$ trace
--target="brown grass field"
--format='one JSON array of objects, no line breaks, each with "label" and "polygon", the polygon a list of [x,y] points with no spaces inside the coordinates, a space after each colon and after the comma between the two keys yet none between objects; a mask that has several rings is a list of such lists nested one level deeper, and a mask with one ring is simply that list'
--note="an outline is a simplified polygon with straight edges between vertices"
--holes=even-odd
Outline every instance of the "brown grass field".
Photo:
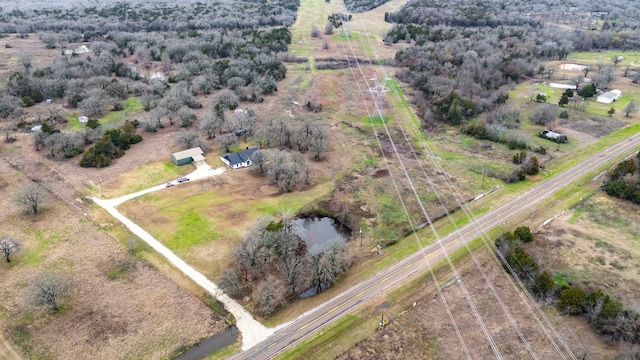
[{"label": "brown grass field", "polygon": [[[220,330],[225,326],[224,320],[214,315],[201,299],[202,292],[189,293],[153,268],[148,262],[127,252],[122,243],[105,231],[114,224],[98,224],[92,221],[93,207],[77,197],[69,201],[63,201],[70,189],[58,192],[59,187],[71,187],[48,161],[23,163],[20,151],[13,151],[12,155],[4,155],[0,164],[2,200],[0,215],[3,235],[9,235],[19,240],[21,249],[11,263],[2,262],[0,269],[2,276],[0,292],[0,321],[3,326],[3,336],[18,345],[13,349],[30,358],[66,359],[70,358],[107,359],[142,358],[151,359],[162,358]],[[70,281],[70,295],[59,313],[50,315],[44,309],[31,307],[28,292],[34,277],[45,272],[61,274]],[[25,215],[13,203],[12,196],[23,184],[36,177],[51,190],[50,199],[41,214],[34,216]],[[139,255],[144,256],[145,250],[140,250]],[[1,144],[4,153],[7,145]],[[21,139],[25,145],[29,140]],[[30,153],[30,147],[23,150]]]}]

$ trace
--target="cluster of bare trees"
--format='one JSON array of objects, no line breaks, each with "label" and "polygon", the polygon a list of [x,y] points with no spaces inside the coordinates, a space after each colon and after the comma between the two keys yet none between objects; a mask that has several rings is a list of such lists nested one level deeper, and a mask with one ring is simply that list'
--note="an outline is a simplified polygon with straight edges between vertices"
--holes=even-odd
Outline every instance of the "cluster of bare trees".
[{"label": "cluster of bare trees", "polygon": [[265,175],[270,183],[276,186],[282,191],[287,192],[292,192],[300,183],[309,184],[311,171],[305,156],[298,151],[288,152],[275,149],[276,150],[262,150],[253,154],[251,158],[254,166],[253,171],[258,174]]},{"label": "cluster of bare trees", "polygon": [[[92,37],[112,31],[178,31],[185,32],[215,28],[238,29],[246,29],[275,26],[289,26],[294,22],[299,1],[283,0],[276,0],[265,2],[247,0],[235,1],[226,0],[209,3],[194,0],[179,2],[141,0],[124,2],[118,1],[84,2],[78,1],[58,2],[54,3],[41,1],[25,3],[4,3],[0,13],[1,24],[0,33],[31,33],[41,30],[57,32],[68,30],[83,33],[83,38],[88,42]],[[65,16],[59,16],[62,11]]]},{"label": "cluster of bare trees", "polygon": [[[635,30],[637,22],[630,14],[638,14],[631,1],[619,0],[604,5],[600,13],[576,12],[562,4],[557,4],[552,8],[543,7],[536,3],[527,4],[492,1],[473,3],[457,0],[450,0],[443,3],[430,0],[417,0],[405,4],[398,12],[385,14],[387,21],[397,22],[384,39],[388,42],[413,41],[415,45],[397,53],[395,59],[403,68],[396,75],[418,90],[415,97],[421,117],[430,125],[435,120],[464,119],[495,108],[505,101],[506,86],[524,77],[533,77],[538,59],[564,59],[571,51],[591,51],[595,49],[612,48],[620,49],[637,48],[640,44],[640,34]],[[595,28],[565,30],[546,23],[557,19],[557,14],[566,14],[560,22],[571,23],[574,16],[593,19],[599,25]],[[618,56],[608,65],[603,61],[592,78],[599,88],[606,88],[612,82]],[[454,92],[460,99],[448,102],[446,107],[438,105]],[[576,78],[578,88],[586,75],[595,69],[587,68],[584,77]],[[553,68],[545,69],[539,67],[540,75],[547,71],[551,75]],[[631,67],[624,75],[634,77]],[[621,13],[620,8],[630,10],[625,14]],[[470,101],[473,106],[467,106],[463,101]],[[618,17],[629,21],[617,21]]]},{"label": "cluster of bare trees", "polygon": [[367,11],[378,7],[384,4],[390,0],[346,0],[345,5],[348,10],[353,13],[359,13]]},{"label": "cluster of bare trees", "polygon": [[311,253],[295,231],[288,216],[284,216],[280,221],[269,219],[261,220],[240,244],[234,248],[233,255],[234,265],[224,271],[220,283],[222,288],[230,295],[237,298],[250,296],[256,312],[263,316],[270,316],[291,297],[294,297],[311,288],[317,293],[329,287],[335,282],[338,275],[348,269],[351,263],[347,247],[337,243],[328,244],[324,249],[315,249]]}]

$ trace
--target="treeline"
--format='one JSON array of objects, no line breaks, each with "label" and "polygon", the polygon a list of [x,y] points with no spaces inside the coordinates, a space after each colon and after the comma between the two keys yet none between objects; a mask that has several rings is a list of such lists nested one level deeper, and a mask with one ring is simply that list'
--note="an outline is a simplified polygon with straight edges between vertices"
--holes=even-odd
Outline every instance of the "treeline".
[{"label": "treeline", "polygon": [[640,153],[639,151],[635,157],[622,161],[614,168],[608,172],[607,177],[602,187],[605,192],[609,195],[640,204],[640,172],[638,167],[640,158]]},{"label": "treeline", "polygon": [[587,319],[595,331],[613,341],[624,341],[635,344],[640,343],[640,313],[630,307],[626,307],[600,289],[586,289],[580,286],[558,285],[548,271],[542,270],[530,254],[524,249],[523,244],[535,240],[528,227],[520,227],[512,233],[504,233],[495,241],[495,245],[506,271],[519,278],[539,300],[556,306],[561,312],[571,315],[582,315]]},{"label": "treeline", "polygon": [[346,7],[349,12],[355,13],[359,13],[374,9],[384,4],[390,0],[345,0],[344,2]]},{"label": "treeline", "polygon": [[261,220],[233,250],[233,265],[224,270],[219,283],[225,292],[234,298],[250,297],[255,312],[262,316],[270,316],[290,299],[308,291],[310,295],[316,294],[334,284],[338,276],[350,267],[351,261],[348,250],[343,244],[331,243],[320,249],[308,249],[304,242],[295,231],[290,219],[286,217],[279,221],[271,220]]},{"label": "treeline", "polygon": [[[395,23],[384,39],[386,43],[410,42],[415,45],[396,53],[395,61],[404,68],[395,74],[416,89],[415,97],[418,113],[429,127],[439,121],[456,126],[466,119],[501,106],[510,86],[525,78],[543,74],[545,70],[537,66],[539,60],[565,59],[571,51],[590,51],[606,49],[634,49],[640,46],[638,10],[631,0],[618,0],[592,8],[575,7],[572,2],[555,4],[551,8],[544,4],[496,1],[471,2],[456,0],[438,1],[419,0],[408,2],[397,12],[386,14],[386,20]],[[603,81],[607,68],[598,65],[598,85],[605,89],[610,81]],[[548,25],[549,21],[572,25],[572,30]]]},{"label": "treeline", "polygon": [[0,10],[0,33],[21,33],[26,34],[41,31],[59,32],[69,30],[87,34],[86,42],[93,36],[115,31],[137,32],[206,30],[211,29],[254,29],[259,27],[290,26],[295,20],[300,0],[275,0],[271,1],[249,0],[227,0],[207,2],[193,1],[170,2],[162,1],[141,1],[133,2],[127,1],[71,2],[36,2],[5,4],[8,8]]},{"label": "treeline", "polygon": [[[286,70],[277,53],[286,50],[292,36],[285,27],[267,30],[224,31],[196,32],[189,36],[173,33],[160,34],[140,33],[113,33],[91,44],[91,55],[85,56],[59,54],[47,67],[34,68],[29,57],[20,58],[20,69],[10,76],[6,85],[0,92],[0,120],[9,120],[1,124],[8,142],[15,138],[10,134],[20,129],[29,130],[31,126],[47,123],[55,130],[56,125],[67,121],[62,111],[61,103],[66,103],[66,107],[79,109],[81,115],[97,119],[111,111],[117,111],[139,104],[146,110],[142,126],[145,131],[154,132],[168,124],[188,128],[197,121],[194,110],[204,106],[196,100],[196,95],[216,93],[213,106],[215,114],[223,121],[206,121],[204,127],[210,138],[224,125],[224,111],[236,109],[239,101],[261,102],[264,95],[277,91],[277,82],[284,78]],[[53,136],[45,138],[46,133],[34,133],[36,148],[46,147],[52,157],[61,154],[68,158],[77,155],[83,140],[86,145],[94,141],[96,129],[87,128],[79,133],[55,131]],[[279,124],[277,136],[271,128],[258,133],[260,143],[268,146],[271,141],[305,152],[313,150],[315,159],[320,159],[324,150],[324,137],[317,137],[314,143],[300,141],[291,134],[288,124]],[[121,155],[118,146],[101,151],[102,156],[89,152],[83,166],[103,167]],[[160,68],[166,72],[172,87],[160,78],[146,79],[138,68],[125,61],[124,56],[134,57],[133,62],[142,68]],[[236,121],[228,123],[228,131],[254,137],[255,124]],[[53,41],[42,35],[45,46],[60,47],[60,40]],[[45,100],[47,105],[29,113],[24,109]],[[61,39],[64,34],[55,34]]]}]

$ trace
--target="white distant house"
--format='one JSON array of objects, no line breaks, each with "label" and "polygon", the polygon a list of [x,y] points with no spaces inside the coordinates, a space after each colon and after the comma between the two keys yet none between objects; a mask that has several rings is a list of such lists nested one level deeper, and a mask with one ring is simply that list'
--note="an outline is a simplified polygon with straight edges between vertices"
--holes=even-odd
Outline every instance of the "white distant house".
[{"label": "white distant house", "polygon": [[87,116],[79,116],[78,119],[80,123],[87,123],[89,119],[88,118]]},{"label": "white distant house", "polygon": [[89,53],[90,52],[89,48],[85,45],[81,45],[73,49],[68,49],[64,50],[64,54],[66,55],[79,54]]},{"label": "white distant house", "polygon": [[548,83],[549,87],[563,89],[569,89],[576,90],[577,86],[575,85],[568,84],[552,83]]},{"label": "white distant house", "polygon": [[619,100],[622,94],[623,93],[619,90],[611,90],[611,91],[600,94],[597,98],[596,102],[601,103],[609,104],[613,102],[615,102]]},{"label": "white distant house", "polygon": [[42,126],[40,125],[38,125],[31,128],[32,133],[33,132],[42,132]]},{"label": "white distant house", "polygon": [[260,149],[256,148],[258,147],[250,148],[247,147],[246,150],[241,151],[237,153],[226,153],[221,156],[221,160],[226,164],[232,168],[235,169],[251,166],[252,165],[251,156]]}]

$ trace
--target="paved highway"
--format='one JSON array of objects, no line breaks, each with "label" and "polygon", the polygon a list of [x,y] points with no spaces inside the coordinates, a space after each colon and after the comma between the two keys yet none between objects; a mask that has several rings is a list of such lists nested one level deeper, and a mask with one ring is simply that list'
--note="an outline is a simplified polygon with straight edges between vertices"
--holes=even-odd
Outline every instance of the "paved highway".
[{"label": "paved highway", "polygon": [[531,189],[496,209],[478,218],[474,222],[462,227],[441,239],[440,244],[436,243],[428,246],[368,279],[356,285],[318,307],[304,314],[277,331],[266,340],[243,352],[236,355],[233,359],[271,359],[289,347],[356,307],[417,272],[428,270],[428,265],[439,262],[443,257],[442,247],[449,254],[494,227],[499,225],[525,210],[532,208],[535,204],[588,173],[595,170],[606,162],[632,149],[640,147],[640,132],[610,147]]}]

